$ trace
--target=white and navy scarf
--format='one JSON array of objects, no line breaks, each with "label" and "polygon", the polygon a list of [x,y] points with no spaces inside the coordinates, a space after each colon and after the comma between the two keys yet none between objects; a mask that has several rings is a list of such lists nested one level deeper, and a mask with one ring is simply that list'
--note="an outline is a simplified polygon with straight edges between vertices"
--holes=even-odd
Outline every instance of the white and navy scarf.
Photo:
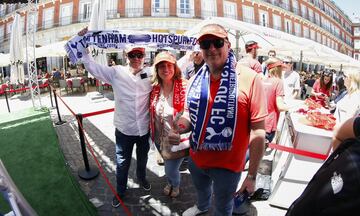
[{"label": "white and navy scarf", "polygon": [[[210,72],[208,66],[205,64],[196,75],[188,90],[187,103],[189,109],[192,131],[190,143],[193,150],[205,150],[218,151],[231,150],[236,125],[237,115],[237,77],[235,69],[236,61],[234,54],[230,51],[225,65],[221,74],[220,86],[214,99],[213,107],[208,107],[208,103],[210,95]],[[205,123],[206,114],[208,109],[211,109],[210,114],[209,121]],[[200,146],[200,138],[205,129],[205,137],[202,144]]]},{"label": "white and navy scarf", "polygon": [[89,31],[83,36],[75,36],[65,44],[65,49],[69,58],[71,63],[75,64],[81,59],[84,54],[86,49],[89,45],[93,45],[103,49],[111,48],[120,49],[124,49],[130,46],[144,45],[157,48],[171,47],[175,49],[182,50],[192,50],[196,44],[196,38],[183,35],[160,33],[156,33],[136,31],[129,31],[107,30],[102,31]]}]

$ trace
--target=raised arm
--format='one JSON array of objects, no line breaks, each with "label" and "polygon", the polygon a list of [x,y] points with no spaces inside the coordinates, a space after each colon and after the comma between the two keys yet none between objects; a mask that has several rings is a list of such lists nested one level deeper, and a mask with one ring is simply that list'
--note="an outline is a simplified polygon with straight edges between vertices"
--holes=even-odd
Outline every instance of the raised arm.
[{"label": "raised arm", "polygon": [[[108,83],[112,83],[113,78],[115,75],[116,71],[114,67],[110,67],[106,65],[102,65],[95,62],[93,58],[89,55],[89,50],[87,50],[87,53],[85,53],[81,60],[84,65],[86,70],[90,73],[96,78],[104,82]],[[88,32],[88,28],[87,27],[78,32],[78,36],[83,36]]]}]

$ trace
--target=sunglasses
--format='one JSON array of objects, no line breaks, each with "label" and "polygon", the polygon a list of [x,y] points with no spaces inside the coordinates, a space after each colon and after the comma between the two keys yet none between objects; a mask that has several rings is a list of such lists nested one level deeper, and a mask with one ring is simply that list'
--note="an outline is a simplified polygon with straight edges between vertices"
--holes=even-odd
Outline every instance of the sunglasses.
[{"label": "sunglasses", "polygon": [[214,47],[218,49],[218,48],[222,48],[224,45],[224,41],[225,43],[224,39],[218,38],[219,39],[207,40],[203,40],[199,42],[201,50],[202,49],[209,49],[211,45],[212,43]]},{"label": "sunglasses", "polygon": [[282,62],[285,64],[292,64],[292,62]]},{"label": "sunglasses", "polygon": [[129,52],[128,57],[132,59],[136,57],[136,58],[140,59],[144,57],[144,54],[140,53],[130,53]]}]

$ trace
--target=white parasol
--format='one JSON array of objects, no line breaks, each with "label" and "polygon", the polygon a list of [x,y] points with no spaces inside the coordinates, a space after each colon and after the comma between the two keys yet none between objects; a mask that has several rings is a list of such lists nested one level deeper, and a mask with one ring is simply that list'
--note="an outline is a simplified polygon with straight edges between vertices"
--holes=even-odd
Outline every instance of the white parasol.
[{"label": "white parasol", "polygon": [[10,40],[10,61],[11,67],[10,78],[10,82],[15,84],[20,83],[24,83],[24,69],[23,65],[24,57],[23,49],[22,36],[22,30],[21,21],[20,23],[21,16],[17,13],[16,12],[15,16],[13,24],[12,24]]}]

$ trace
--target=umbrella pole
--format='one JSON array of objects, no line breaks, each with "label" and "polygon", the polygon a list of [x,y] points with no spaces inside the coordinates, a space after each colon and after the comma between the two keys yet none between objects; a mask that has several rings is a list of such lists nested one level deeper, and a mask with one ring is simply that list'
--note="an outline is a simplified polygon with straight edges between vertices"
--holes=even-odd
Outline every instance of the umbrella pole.
[{"label": "umbrella pole", "polygon": [[299,66],[299,70],[301,73],[302,69],[303,57],[303,52],[301,49],[300,54]]},{"label": "umbrella pole", "polygon": [[1,67],[2,71],[1,69],[2,73],[2,74],[0,78],[1,78],[1,84],[2,82],[5,78],[5,74],[4,67]]},{"label": "umbrella pole", "polygon": [[10,109],[7,95],[7,90],[5,90],[4,93],[5,93],[5,97],[8,110],[9,114],[10,113]]},{"label": "umbrella pole", "polygon": [[238,31],[236,31],[236,36],[235,34],[236,42],[236,60],[239,60],[239,46],[240,32]]}]

